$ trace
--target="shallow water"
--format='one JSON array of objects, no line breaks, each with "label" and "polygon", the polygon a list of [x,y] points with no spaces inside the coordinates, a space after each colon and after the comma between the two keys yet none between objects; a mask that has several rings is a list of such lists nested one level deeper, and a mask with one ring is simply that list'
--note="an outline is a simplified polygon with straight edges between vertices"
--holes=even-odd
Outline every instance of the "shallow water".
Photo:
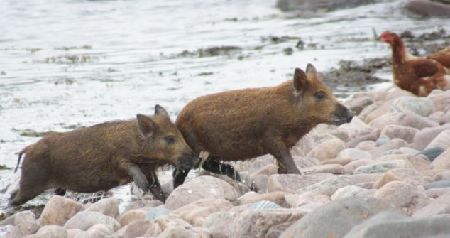
[{"label": "shallow water", "polygon": [[[283,13],[276,9],[274,0],[162,0],[106,1],[54,0],[50,2],[41,0],[1,0],[0,5],[0,21],[2,32],[0,36],[0,126],[0,164],[13,169],[17,161],[15,153],[25,146],[36,141],[38,137],[23,136],[23,130],[30,129],[37,131],[58,130],[63,131],[108,120],[132,118],[136,113],[152,114],[154,105],[158,103],[167,108],[173,118],[188,101],[202,94],[238,88],[275,85],[289,78],[295,67],[305,67],[308,62],[314,63],[320,72],[336,66],[339,59],[354,60],[388,55],[390,51],[386,45],[374,41],[373,32],[410,30],[416,33],[429,32],[441,27],[450,32],[450,21],[442,19],[415,19],[403,15],[398,7],[402,0],[331,12],[308,18],[298,18],[292,13]],[[215,51],[216,55],[209,56],[203,50],[201,58],[196,49],[221,46],[234,46],[239,48],[231,51]],[[0,189],[5,188],[16,177],[11,170],[2,170],[0,174]],[[129,190],[126,186],[115,190],[116,195],[125,199]],[[6,207],[8,194],[3,192],[0,196],[0,210]],[[305,50],[295,48],[299,36],[305,43]],[[278,41],[266,40],[271,36],[290,36]],[[287,47],[293,47],[292,56],[284,53]],[[35,199],[34,203],[41,204],[45,202],[41,199]],[[336,88],[336,92],[349,90],[345,88]],[[390,78],[389,74],[383,73],[383,77]]]}]

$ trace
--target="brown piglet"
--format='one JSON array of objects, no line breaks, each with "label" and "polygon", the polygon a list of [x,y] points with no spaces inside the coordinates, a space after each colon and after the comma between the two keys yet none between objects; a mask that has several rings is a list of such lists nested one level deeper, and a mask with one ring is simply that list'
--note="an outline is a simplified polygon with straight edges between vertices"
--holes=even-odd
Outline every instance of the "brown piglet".
[{"label": "brown piglet", "polygon": [[[206,152],[209,156],[206,165],[203,169],[221,173],[217,166],[223,166],[219,161],[240,161],[267,154],[273,155],[277,160],[279,173],[300,173],[291,156],[290,149],[306,134],[318,124],[323,123],[338,125],[349,122],[352,118],[351,112],[337,101],[331,90],[321,81],[314,66],[308,64],[305,72],[296,67],[293,79],[274,87],[255,88],[229,91],[203,96],[195,99],[185,106],[178,116],[176,124],[188,144],[195,153]],[[175,171],[174,176],[174,187],[184,182],[186,171]]]},{"label": "brown piglet", "polygon": [[164,195],[160,187],[156,173],[158,167],[169,163],[182,170],[189,169],[196,163],[192,149],[186,143],[181,133],[171,121],[166,110],[160,106],[155,105],[155,115],[150,117],[138,113],[135,120],[108,122],[67,132],[50,132],[37,142],[24,148],[19,154],[19,165],[21,156],[25,154],[21,170],[22,171],[18,190],[12,193],[10,204],[19,205],[31,199],[50,188],[67,189],[77,192],[89,193],[109,189],[134,181],[144,192],[151,191],[156,198],[164,201]]}]

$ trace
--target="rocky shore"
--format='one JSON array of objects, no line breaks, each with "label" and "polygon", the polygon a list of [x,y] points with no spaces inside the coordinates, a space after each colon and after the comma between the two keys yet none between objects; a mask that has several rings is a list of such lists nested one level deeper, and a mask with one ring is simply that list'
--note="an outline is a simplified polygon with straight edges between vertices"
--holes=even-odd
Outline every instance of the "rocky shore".
[{"label": "rocky shore", "polygon": [[[304,137],[292,151],[297,165],[304,175],[288,174],[278,174],[275,160],[269,156],[234,164],[244,179],[244,183],[238,183],[228,178],[212,176],[203,172],[171,192],[165,204],[145,197],[127,204],[119,211],[120,201],[116,198],[106,198],[94,203],[82,204],[68,198],[53,195],[38,218],[32,211],[20,211],[0,223],[0,234],[4,237],[47,237],[63,238],[86,237],[222,237],[313,237],[317,238],[342,237],[450,237],[450,138],[450,91],[433,91],[428,97],[420,98],[392,86],[387,90],[357,94],[344,103],[358,114],[350,123],[338,127],[321,125]],[[250,191],[250,187],[256,187],[257,192]]]}]

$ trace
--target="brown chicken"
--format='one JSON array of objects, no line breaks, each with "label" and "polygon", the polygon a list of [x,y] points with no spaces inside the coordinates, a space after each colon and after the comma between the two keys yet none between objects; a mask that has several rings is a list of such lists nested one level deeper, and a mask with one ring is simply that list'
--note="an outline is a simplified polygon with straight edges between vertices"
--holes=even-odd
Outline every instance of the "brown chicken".
[{"label": "brown chicken", "polygon": [[432,55],[428,57],[415,57],[408,53],[403,42],[397,34],[385,30],[380,36],[380,40],[390,45],[393,53],[392,58],[394,82],[400,88],[411,92],[419,96],[426,96],[434,89],[439,89],[444,90],[449,89],[450,83],[450,75],[446,75],[446,71],[445,68],[437,59],[443,60],[444,63],[447,59],[443,57],[444,53],[436,54],[440,56]]},{"label": "brown chicken", "polygon": [[444,49],[432,54],[428,55],[426,58],[435,60],[444,66],[449,74],[450,74],[450,47],[448,47]]}]

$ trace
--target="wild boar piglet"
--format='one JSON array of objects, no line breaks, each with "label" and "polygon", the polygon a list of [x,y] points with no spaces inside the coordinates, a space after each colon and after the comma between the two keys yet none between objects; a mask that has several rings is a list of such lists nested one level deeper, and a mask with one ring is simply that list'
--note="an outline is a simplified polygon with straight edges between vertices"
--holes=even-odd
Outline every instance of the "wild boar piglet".
[{"label": "wild boar piglet", "polygon": [[[176,124],[188,144],[196,154],[203,152],[209,154],[208,160],[202,164],[206,171],[221,172],[216,166],[222,166],[219,161],[241,161],[267,154],[271,154],[276,158],[279,168],[278,173],[300,173],[290,153],[290,149],[306,134],[318,124],[323,123],[338,125],[349,122],[352,118],[352,113],[344,106],[338,102],[330,89],[321,81],[315,68],[312,64],[308,64],[305,72],[299,68],[295,69],[293,79],[274,87],[254,88],[222,92],[199,97],[187,104],[177,117]],[[174,173],[174,187],[184,182],[187,171],[176,171]],[[224,172],[230,176],[234,173]]]},{"label": "wild boar piglet", "polygon": [[158,167],[167,164],[171,164],[181,170],[191,169],[196,161],[193,152],[186,143],[181,133],[171,121],[167,112],[163,107],[156,105],[154,115],[150,117],[138,113],[134,120],[108,122],[67,132],[50,132],[37,142],[24,148],[19,154],[18,166],[23,153],[24,158],[21,170],[21,176],[18,189],[11,194],[11,205],[19,205],[33,198],[49,188],[58,188],[59,191],[67,189],[77,192],[89,193],[109,189],[134,181],[144,192],[151,191],[156,198],[164,201],[164,195],[161,189],[155,172]]}]

